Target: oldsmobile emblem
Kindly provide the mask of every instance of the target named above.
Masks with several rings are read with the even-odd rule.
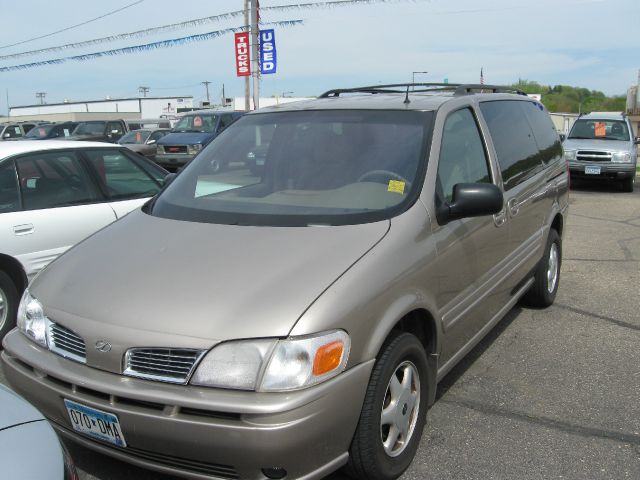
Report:
[[[108,352],[111,350],[112,346],[111,344],[103,340],[98,340],[95,345],[96,350],[97,350],[104,353]]]

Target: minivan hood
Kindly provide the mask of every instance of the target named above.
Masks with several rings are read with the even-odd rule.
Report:
[[[577,139],[567,139],[563,144],[564,150],[572,149],[604,151],[630,151],[630,141],[610,140]]]
[[[286,336],[299,318],[320,294],[386,235],[390,224],[389,220],[360,225],[309,227],[254,227],[188,222],[155,217],[137,210],[77,245],[47,267],[29,286],[31,294],[43,303],[46,314],[55,321],[66,317],[67,328],[103,332],[108,325],[111,332],[146,331],[146,342],[160,338],[188,337],[213,340],[210,344],[229,339]]]
[[[158,140],[158,145],[189,145],[203,143],[214,134],[211,132],[175,132],[173,133],[169,133]]]

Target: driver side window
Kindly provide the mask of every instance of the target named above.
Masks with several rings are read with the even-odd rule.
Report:
[[[478,127],[471,109],[467,108],[451,113],[445,122],[440,152],[437,177],[438,189],[442,194],[442,201],[451,202],[453,197],[453,189],[456,184],[463,183],[491,183],[491,176],[489,170],[486,152]]]

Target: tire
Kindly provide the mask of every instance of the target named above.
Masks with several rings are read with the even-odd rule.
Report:
[[[522,298],[523,303],[528,306],[542,308],[550,306],[554,302],[557,292],[560,280],[560,272],[562,256],[561,241],[560,237],[555,229],[550,229],[546,245],[544,255],[536,268],[533,285]]]
[[[632,176],[623,180],[622,181],[622,189],[624,192],[628,192],[630,193],[634,191],[635,176]]]
[[[19,299],[17,290],[11,278],[4,272],[0,270],[0,345],[3,338],[9,331],[15,327],[18,304]]]
[[[426,354],[420,341],[411,333],[400,333],[389,338],[383,347],[373,369],[367,389],[358,425],[349,452],[349,462],[345,469],[348,475],[359,480],[392,480],[397,478],[408,468],[417,450],[426,420],[428,394],[432,384],[429,374]],[[395,437],[393,428],[402,433]],[[393,389],[392,384],[394,378],[393,384],[400,388]],[[383,408],[389,413],[385,417]],[[383,418],[391,423],[384,423]]]

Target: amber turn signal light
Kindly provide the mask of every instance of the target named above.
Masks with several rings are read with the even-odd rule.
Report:
[[[313,366],[313,376],[320,376],[330,372],[335,369],[340,365],[341,360],[344,350],[344,345],[342,341],[334,341],[319,348],[316,353]]]

